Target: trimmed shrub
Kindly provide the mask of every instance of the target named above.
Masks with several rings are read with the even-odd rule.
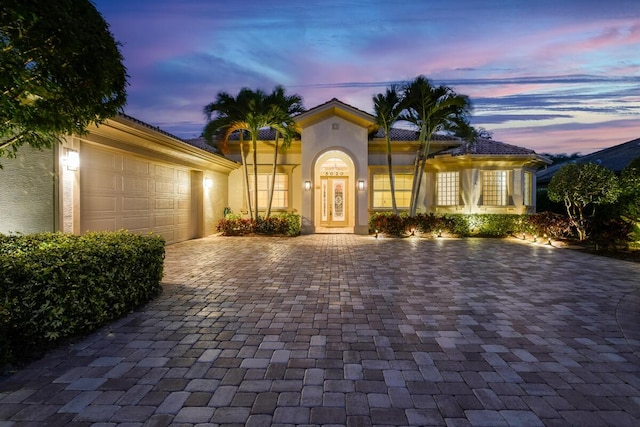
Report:
[[[412,218],[402,214],[398,215],[388,212],[378,212],[371,215],[369,222],[370,231],[382,233],[393,236],[400,236],[410,234],[413,229],[423,234],[431,234],[438,235],[443,232],[462,237],[474,236],[495,237],[502,237],[522,232],[526,226],[526,215],[504,214],[448,214],[440,215],[432,213],[421,213]]]
[[[406,214],[397,215],[392,212],[376,212],[371,215],[369,221],[369,228],[371,233],[382,233],[398,237],[410,233],[411,224]]]
[[[217,231],[226,236],[235,236],[255,234],[295,236],[300,234],[301,226],[301,219],[300,215],[292,213],[281,213],[265,218],[261,218],[257,221],[248,218],[244,218],[240,215],[236,214],[229,214],[224,218],[220,220],[217,226]]]
[[[7,342],[13,354],[3,356],[9,360],[29,360],[66,339],[93,331],[109,321],[119,318],[158,295],[161,290],[160,282],[163,274],[164,240],[161,236],[151,235],[143,236],[120,231],[91,233],[80,236],[58,233],[46,233],[30,235],[0,235],[0,343]]]
[[[552,238],[567,238],[572,236],[572,226],[567,217],[568,216],[548,211],[535,214],[529,215],[527,219],[527,229],[522,231],[541,236],[547,235]]]

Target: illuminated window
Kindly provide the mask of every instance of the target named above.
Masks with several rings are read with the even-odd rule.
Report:
[[[532,189],[533,180],[532,178],[533,174],[530,172],[524,172],[523,193],[523,201],[525,206],[533,206]]]
[[[392,208],[392,204],[390,183],[388,174],[375,174],[373,177],[373,208]],[[412,181],[413,175],[409,174],[395,174],[395,192],[397,207],[400,208],[409,208],[410,204]]]
[[[277,173],[275,176],[273,197],[272,204],[272,209],[288,209],[288,175]],[[258,203],[259,209],[266,209],[268,203],[269,191],[272,181],[272,174],[258,174]],[[254,184],[253,176],[249,176],[250,194],[252,205],[254,196],[253,194]]]
[[[460,183],[459,172],[440,172],[436,174],[436,204],[440,206],[451,206],[459,204],[459,193]]]
[[[482,171],[482,189],[483,205],[494,206],[502,206],[507,205],[507,179],[508,175],[507,171]]]

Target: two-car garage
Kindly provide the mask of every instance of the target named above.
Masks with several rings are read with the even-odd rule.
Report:
[[[136,233],[152,233],[162,235],[168,244],[205,236],[215,233],[218,220],[223,217],[224,210],[228,203],[228,177],[230,172],[239,167],[237,163],[220,156],[207,146],[197,146],[127,116],[120,115],[82,135],[67,138],[61,157],[70,150],[79,152],[79,166],[70,172],[61,162],[60,171],[61,189],[59,193],[59,230],[77,233],[92,231],[112,231],[124,229]]]
[[[146,232],[151,230],[155,233],[163,235],[168,243],[178,242],[196,237],[193,212],[194,206],[191,191],[191,173],[188,169],[86,144],[83,144],[81,151],[80,221],[82,231],[126,229],[133,232]]]

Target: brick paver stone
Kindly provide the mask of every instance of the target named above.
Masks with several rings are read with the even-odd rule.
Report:
[[[392,238],[338,234],[325,234],[294,237],[210,237],[166,246],[162,294],[134,312],[77,342],[65,345],[0,382],[0,427],[29,425],[72,426],[266,426],[316,425],[361,427],[386,426],[510,427],[587,425],[640,426],[640,264],[514,239],[466,239]]]

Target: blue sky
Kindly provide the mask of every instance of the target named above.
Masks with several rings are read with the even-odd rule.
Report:
[[[402,82],[421,75],[471,97],[474,108],[471,122],[492,132],[495,139],[549,153],[587,153],[640,137],[640,0],[401,0],[287,0],[97,0],[93,2],[108,22],[116,39],[121,43],[130,80],[126,113],[183,138],[198,137],[206,121],[201,109],[222,90],[234,95],[243,87],[269,91],[279,84],[303,97],[306,109],[335,98],[372,113],[372,97],[392,83]]]

